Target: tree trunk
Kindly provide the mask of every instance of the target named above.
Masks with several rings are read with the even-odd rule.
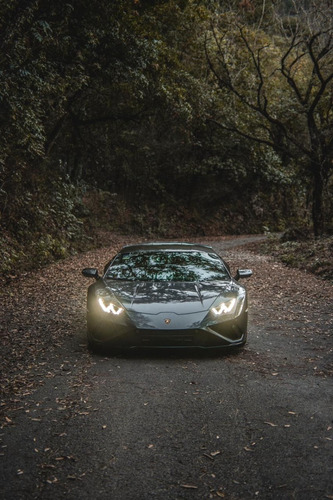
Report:
[[[313,226],[314,234],[316,238],[320,236],[324,233],[324,223],[323,206],[323,202],[324,182],[322,172],[318,164],[314,170],[313,194],[312,207],[312,214]]]

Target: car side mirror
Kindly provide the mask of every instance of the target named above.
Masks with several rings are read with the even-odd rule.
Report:
[[[99,277],[98,270],[95,268],[85,268],[82,270],[82,274],[86,277],[91,278],[95,278],[97,280]]]
[[[236,273],[235,280],[237,280],[237,281],[242,278],[249,278],[253,274],[252,270],[248,269],[238,269]]]

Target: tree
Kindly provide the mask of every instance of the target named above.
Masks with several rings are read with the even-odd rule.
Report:
[[[277,2],[271,13],[273,22],[270,31],[251,26],[233,12],[220,13],[212,26],[211,34],[206,39],[206,55],[211,72],[223,96],[233,100],[235,113],[209,117],[217,126],[257,143],[273,148],[285,162],[293,162],[298,165],[300,175],[308,177],[312,190],[312,216],[314,232],[317,237],[325,231],[324,202],[324,191],[332,174],[333,140],[333,10],[331,2],[310,0],[306,2],[293,2],[287,13],[287,2]]]

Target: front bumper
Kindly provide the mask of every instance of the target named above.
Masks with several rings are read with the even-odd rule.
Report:
[[[99,315],[94,317],[88,315],[88,340],[90,345],[95,346],[100,346],[104,345],[109,348],[122,349],[159,348],[202,348],[207,349],[211,348],[237,346],[243,345],[246,341],[247,333],[247,312],[245,312],[235,319],[222,322],[206,322],[196,327],[182,328],[173,329],[169,328],[155,328],[137,327],[127,318],[121,321],[113,321],[108,317]]]

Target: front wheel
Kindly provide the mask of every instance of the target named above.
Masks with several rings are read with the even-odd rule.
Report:
[[[87,341],[88,349],[92,352],[96,352],[100,351],[100,345],[95,342],[92,338],[89,332],[89,328],[88,330],[87,333]]]

